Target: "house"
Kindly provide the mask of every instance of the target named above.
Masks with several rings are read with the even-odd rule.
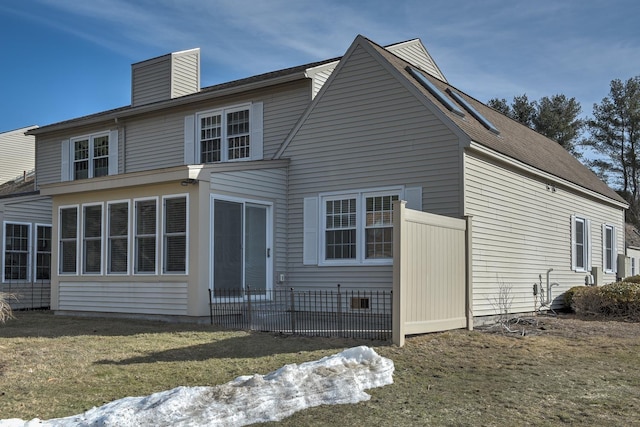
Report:
[[[178,52],[132,65],[132,105],[30,130],[36,138],[37,185],[53,201],[53,258],[51,307],[59,313],[99,313],[201,317],[209,314],[209,288],[216,299],[227,289],[325,289],[340,286],[352,289],[391,289],[393,272],[391,206],[395,200],[406,200],[409,208],[452,218],[470,217],[473,225],[469,276],[473,283],[472,309],[475,317],[496,314],[491,302],[502,284],[508,284],[513,300],[510,312],[530,312],[541,305],[531,286],[554,291],[545,306],[558,306],[557,295],[594,273],[597,280],[615,280],[617,255],[624,252],[624,200],[556,143],[498,113],[449,84],[419,39],[384,47],[358,35],[343,57],[268,73],[200,89],[199,49]]]
[[[17,300],[9,300],[13,309],[49,307],[50,301],[51,218],[51,201],[49,197],[40,195],[35,186],[34,162],[35,156],[35,137],[24,135],[27,131],[38,128],[32,126],[0,134],[0,174],[5,180],[0,186],[0,243],[2,241],[0,291],[16,294]]]
[[[32,173],[35,166],[35,138],[24,133],[38,126],[28,126],[26,127],[0,133],[0,183],[7,182],[27,173]]]

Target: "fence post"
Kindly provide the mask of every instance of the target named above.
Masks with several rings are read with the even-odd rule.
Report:
[[[404,300],[406,297],[403,287],[404,275],[403,257],[406,258],[407,254],[403,253],[403,239],[406,239],[405,234],[406,223],[405,218],[406,201],[393,201],[393,266],[392,309],[392,343],[402,348],[405,341],[405,323],[406,309]]]
[[[338,330],[340,334],[340,336],[343,336],[342,308],[341,299],[341,291],[340,293],[341,285],[337,284],[338,291],[337,292],[337,317],[338,315],[337,322]]]
[[[290,287],[290,296],[291,308],[290,312],[291,322],[291,330],[292,334],[295,334],[295,304],[294,289]]]
[[[248,328],[249,330],[253,330],[252,320],[251,305],[251,293],[250,288],[248,285],[246,289],[247,297],[247,306],[248,314],[247,312],[248,324]]]
[[[208,290],[209,294],[210,318],[210,324],[213,325],[213,302],[212,289],[209,288]]]

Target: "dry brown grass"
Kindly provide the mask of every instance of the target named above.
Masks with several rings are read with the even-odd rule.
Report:
[[[12,308],[10,304],[10,300],[17,300],[17,296],[12,293],[0,292],[0,324],[4,324],[8,320],[13,318],[13,313]]]
[[[267,373],[285,364],[312,360],[360,344],[373,345],[378,353],[393,360],[396,367],[393,385],[371,390],[372,400],[354,405],[321,406],[297,413],[279,424],[290,426],[310,425],[383,426],[464,425],[640,425],[637,416],[640,404],[640,324],[619,322],[583,321],[570,317],[537,319],[525,336],[464,330],[411,337],[403,348],[366,341],[278,336],[262,333],[219,331],[205,325],[183,325],[115,319],[90,319],[59,317],[46,312],[19,312],[17,318],[0,327],[0,413],[3,418],[43,419],[71,415],[121,397],[143,395],[181,385],[213,385],[226,382],[242,374]]]

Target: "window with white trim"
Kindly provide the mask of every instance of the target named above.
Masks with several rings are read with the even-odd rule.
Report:
[[[77,239],[78,235],[78,207],[61,207],[59,211],[59,270],[60,274],[77,274],[77,247],[78,243]]]
[[[73,151],[73,180],[105,176],[107,176],[109,172],[109,132],[71,139],[71,143]]]
[[[581,272],[588,271],[591,269],[590,263],[591,250],[590,233],[590,221],[586,218],[573,215],[572,218],[572,270]]]
[[[322,219],[321,256],[322,262],[329,264],[336,263],[390,263],[393,256],[393,239],[392,202],[400,199],[401,189],[396,190],[361,192],[346,194],[327,195],[321,197]]]
[[[107,269],[109,274],[124,274],[128,273],[128,259],[129,247],[128,243],[129,235],[129,201],[122,202],[112,202],[108,203],[108,228]]]
[[[607,224],[603,224],[602,229],[603,255],[603,268],[606,273],[615,273],[617,270],[616,261],[616,248],[615,227]]]
[[[30,224],[5,222],[4,257],[4,281],[25,281],[29,280],[30,229]]]
[[[118,174],[118,130],[112,130],[93,133],[88,135],[78,136],[62,141],[62,150],[61,181],[79,180]]]
[[[197,115],[198,121],[198,134],[200,158],[200,163],[211,163],[247,159],[251,158],[250,131],[250,110],[249,106],[238,107],[201,113]]]
[[[83,205],[83,273],[88,274],[100,274],[102,271],[102,211],[103,207],[101,203],[98,205]]]
[[[636,275],[636,261],[635,257],[632,257],[630,258],[631,262],[631,275],[634,276]]]
[[[234,161],[262,160],[264,155],[263,150],[263,102],[258,101],[199,112],[195,114],[184,116],[184,164],[198,164]]]
[[[378,259],[376,258],[388,259],[393,257],[393,224],[392,217],[393,211],[392,206],[392,202],[398,200],[398,195],[378,195],[365,198],[366,208],[366,221],[365,225],[366,243],[366,259]]]
[[[135,273],[145,274],[155,274],[157,271],[156,265],[157,255],[157,199],[151,199],[135,200]]]
[[[35,258],[35,276],[36,280],[43,280],[48,281],[51,277],[51,260],[52,238],[52,227],[49,225],[36,225],[36,231]]]
[[[164,209],[163,234],[163,273],[185,273],[187,265],[187,196],[180,196],[178,197],[165,197],[163,201]]]

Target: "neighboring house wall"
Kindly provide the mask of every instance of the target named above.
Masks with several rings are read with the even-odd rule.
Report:
[[[626,247],[626,254],[629,259],[629,264],[628,269],[631,276],[640,274],[640,248],[636,247]]]
[[[357,48],[340,70],[336,70],[331,81],[288,147],[283,154],[283,158],[291,158],[289,181],[289,231],[288,284],[299,287],[333,287],[340,283],[343,287],[390,288],[392,281],[392,265],[384,265],[316,266],[303,264],[303,199],[328,192],[376,190],[385,187],[422,188],[422,210],[443,215],[458,217],[462,214],[461,197],[461,154],[458,137],[421,103],[379,63],[362,48]],[[319,210],[318,238],[322,233],[323,218]],[[320,198],[318,209],[323,206]],[[323,257],[321,248],[318,257]]]
[[[25,132],[37,126],[31,126],[14,130],[8,132],[0,133],[0,183],[4,183],[33,170],[35,166],[35,137],[23,135]]]
[[[572,270],[572,214],[583,217],[591,221],[591,241],[590,245],[591,263],[593,267],[603,267],[603,248],[602,225],[606,223],[615,227],[616,253],[624,253],[624,213],[622,208],[578,193],[573,189],[545,180],[473,152],[465,152],[465,214],[473,216],[473,278],[474,316],[495,314],[499,288],[504,285],[512,295],[511,312],[532,312],[536,307],[533,294],[533,283],[541,283],[538,275],[542,275],[542,285],[546,290],[546,271],[551,268],[550,281],[561,285],[552,287],[552,296],[556,298],[570,287],[585,284],[586,271],[577,272]],[[604,275],[605,284],[616,280],[615,272]],[[561,299],[552,306],[561,307]]]

